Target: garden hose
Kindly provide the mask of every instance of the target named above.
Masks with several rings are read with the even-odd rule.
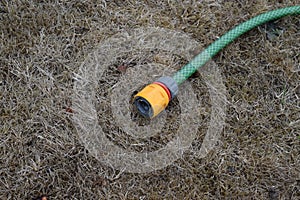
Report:
[[[279,9],[267,12],[259,15],[247,21],[240,24],[231,30],[226,33],[217,40],[210,45],[203,51],[195,57],[187,64],[180,69],[173,77],[162,77],[153,83],[147,86],[134,96],[134,104],[140,114],[147,118],[152,118],[156,116],[167,107],[168,103],[175,97],[178,92],[178,86],[182,83],[187,79],[221,50],[229,44],[234,40],[243,34],[256,27],[270,21],[278,19],[285,16],[290,15],[300,14],[300,5],[298,6],[293,6]]]

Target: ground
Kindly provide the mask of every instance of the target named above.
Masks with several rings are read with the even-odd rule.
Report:
[[[299,4],[299,0],[277,1],[247,1],[208,0],[200,1],[109,1],[99,0],[79,1],[75,0],[65,1],[4,0],[0,2],[0,199],[37,199],[45,195],[49,199],[250,199],[300,199],[300,55],[300,16],[289,16],[261,26],[252,30],[239,38],[215,56],[213,60],[221,71],[226,90],[227,105],[225,125],[218,146],[202,159],[187,153],[167,167],[147,173],[129,173],[104,164],[90,153],[81,142],[72,120],[75,112],[72,108],[72,97],[75,78],[80,66],[89,54],[106,39],[133,28],[146,27],[159,27],[187,33],[205,47],[236,25],[261,13],[278,8]],[[196,74],[190,80],[195,90],[204,87],[201,76]],[[205,132],[205,120],[204,127],[195,130],[198,137],[194,143],[200,142]],[[124,72],[124,67],[116,64],[117,70]],[[101,124],[105,130],[114,127]],[[115,143],[122,146],[122,140]]]

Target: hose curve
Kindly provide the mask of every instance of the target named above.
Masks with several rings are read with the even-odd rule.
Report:
[[[176,82],[179,85],[192,75],[197,69],[201,67],[220,51],[234,40],[243,34],[256,27],[267,22],[289,15],[300,14],[300,5],[295,6],[287,7],[267,12],[259,15],[247,21],[240,24],[226,33],[217,40],[210,45],[203,51],[195,57],[187,64],[180,69],[179,71],[174,74],[173,78]]]

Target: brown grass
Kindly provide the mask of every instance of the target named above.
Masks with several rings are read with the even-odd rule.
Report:
[[[104,39],[123,31],[136,27],[152,26],[187,32],[203,44],[208,45],[235,25],[265,11],[297,4],[299,0],[279,1],[212,1],[208,0],[201,3],[190,3],[170,1],[115,1],[109,2],[92,0],[88,1],[46,1],[22,0],[8,1],[0,1],[0,199],[35,199],[45,195],[50,199],[246,199],[300,199],[300,193],[300,99],[300,27],[300,16],[286,17],[255,29],[244,35],[216,56],[214,60],[222,71],[228,94],[227,98],[229,102],[226,124],[222,137],[222,144],[205,158],[200,159],[188,154],[168,167],[148,174],[133,174],[121,172],[103,164],[88,153],[80,142],[71,120],[72,112],[71,99],[74,77],[80,65],[88,54]],[[196,81],[199,77],[190,79],[195,88],[201,88],[201,81]],[[199,135],[203,134],[199,128]]]

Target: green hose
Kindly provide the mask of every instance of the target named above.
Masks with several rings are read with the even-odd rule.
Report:
[[[192,75],[197,69],[201,67],[214,56],[222,49],[230,43],[241,35],[258,26],[267,22],[289,15],[300,14],[300,5],[298,6],[293,6],[275,10],[257,16],[239,25],[228,32],[221,37],[209,46],[203,51],[194,58],[187,64],[180,69],[173,77],[177,84],[179,85]]]
[[[159,114],[163,110],[165,109],[171,99],[173,99],[176,95],[178,91],[178,86],[183,82],[208,61],[214,56],[222,49],[230,43],[241,35],[254,28],[264,23],[283,17],[287,15],[300,14],[300,5],[296,6],[288,7],[268,12],[257,16],[239,25],[231,30],[225,34],[199,54],[177,72],[175,74],[173,78],[169,77],[162,77],[155,82],[145,87],[145,88],[135,95],[134,99],[134,103],[139,113],[147,118],[152,118]]]

